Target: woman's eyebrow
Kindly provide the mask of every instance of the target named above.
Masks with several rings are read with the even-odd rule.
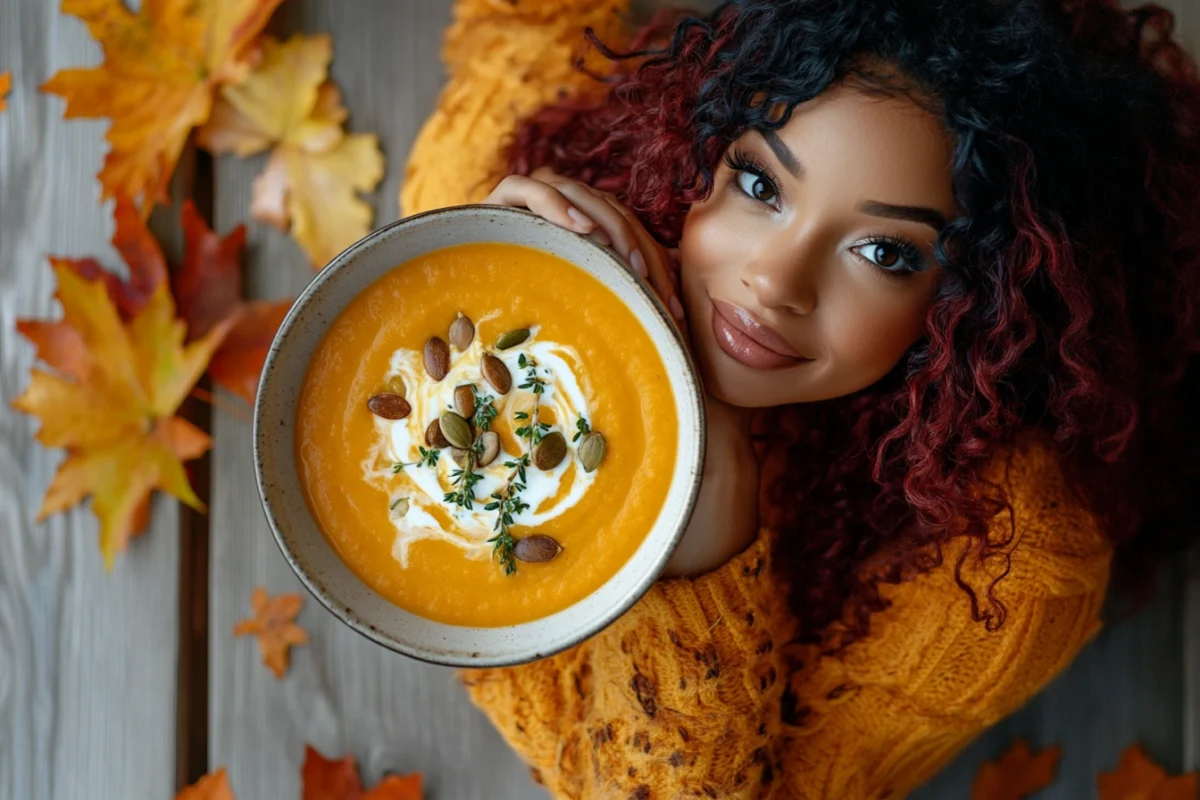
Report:
[[[760,132],[766,142],[779,161],[790,174],[797,178],[802,177],[803,167],[796,155],[785,144],[774,130],[764,130]]]
[[[920,223],[927,225],[939,233],[946,226],[947,222],[944,216],[934,209],[925,207],[893,205],[876,201],[863,201],[858,206],[859,211],[874,216]]]

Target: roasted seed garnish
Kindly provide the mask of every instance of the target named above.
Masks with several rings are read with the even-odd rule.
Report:
[[[387,388],[390,393],[400,396],[402,398],[406,398],[406,386],[402,377],[397,375],[390,378],[387,383]]]
[[[507,394],[512,385],[511,373],[501,359],[489,353],[483,355],[481,363],[481,370],[484,377],[497,393],[503,395]]]
[[[563,549],[559,543],[551,537],[543,534],[535,534],[519,539],[513,549],[513,555],[518,559],[525,562],[534,563],[548,562],[556,557]]]
[[[469,419],[475,414],[476,404],[474,386],[467,384],[457,386],[454,392],[454,405],[459,414],[464,418]]]
[[[479,435],[477,446],[479,449],[479,454],[477,460],[477,465],[482,468],[488,466],[495,460],[499,453],[500,443],[499,435],[495,432],[491,431],[487,431]]]
[[[410,503],[407,498],[399,498],[390,507],[391,513],[393,517],[403,517],[409,512]]]
[[[470,451],[456,447],[452,447],[450,451],[452,460],[460,467],[462,467],[466,464],[468,455]]]
[[[449,371],[450,357],[449,347],[445,341],[438,337],[433,337],[426,344],[424,350],[424,365],[427,372],[434,381],[441,381]]]
[[[565,457],[567,450],[566,440],[560,432],[554,431],[544,435],[535,450],[533,458],[534,464],[540,470],[547,471],[555,468]]]
[[[440,429],[442,434],[451,446],[465,450],[471,447],[473,439],[469,423],[461,416],[454,412],[446,411],[439,418]]]
[[[372,396],[367,403],[370,411],[377,416],[391,420],[398,420],[406,418],[411,413],[411,406],[401,395],[390,393],[383,393]]]
[[[501,350],[505,350],[523,343],[529,338],[530,332],[528,328],[521,328],[506,332],[499,337],[496,342],[496,349]]]
[[[451,325],[449,331],[449,336],[451,344],[461,352],[466,351],[472,342],[475,334],[475,329],[471,320],[460,312],[458,316]]]
[[[593,431],[583,435],[578,448],[579,457],[584,470],[589,473],[594,471],[603,462],[606,452],[606,441],[602,433]]]
[[[426,444],[430,447],[441,449],[452,446],[442,432],[439,420],[435,418],[427,427],[425,433],[425,438]]]

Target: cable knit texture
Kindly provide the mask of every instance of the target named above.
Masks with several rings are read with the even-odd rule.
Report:
[[[661,581],[630,611],[598,636],[563,654],[517,668],[470,671],[463,675],[469,693],[554,796],[565,798],[900,798],[936,773],[986,727],[1012,712],[1062,670],[1099,627],[1112,550],[1078,497],[1067,486],[1054,454],[1030,437],[996,463],[992,479],[1008,488],[1013,511],[996,519],[997,539],[1011,538],[1008,573],[993,588],[993,597],[1007,609],[1006,623],[993,634],[973,619],[969,596],[955,581],[954,568],[966,542],[944,547],[942,566],[914,580],[883,589],[891,607],[873,617],[869,636],[832,656],[791,643],[795,623],[786,606],[783,578],[772,571],[769,530],[732,562],[700,579]],[[407,213],[483,199],[503,169],[497,149],[521,116],[569,91],[596,89],[570,68],[585,24],[613,33],[627,4],[612,0],[461,0],[446,42],[450,80],[411,154],[401,204]],[[966,559],[964,581],[984,600],[1001,564]]]

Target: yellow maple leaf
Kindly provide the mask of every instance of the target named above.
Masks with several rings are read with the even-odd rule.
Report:
[[[207,435],[174,414],[203,371],[234,320],[216,326],[207,337],[184,347],[185,324],[175,316],[175,306],[165,282],[160,283],[144,308],[124,325],[102,280],[86,280],[64,262],[51,263],[59,284],[56,295],[63,308],[63,322],[37,327],[24,320],[18,328],[39,346],[39,355],[55,372],[33,368],[29,388],[13,402],[14,408],[37,417],[43,422],[36,437],[44,446],[65,448],[68,454],[46,492],[38,520],[74,506],[89,495],[100,526],[100,547],[109,570],[117,553],[124,550],[141,506],[151,491],[158,487],[200,511],[204,507],[190,486],[182,461],[196,458],[211,446]],[[48,346],[47,332],[55,332],[53,348]]]
[[[373,217],[371,207],[357,195],[373,189],[383,177],[383,160],[375,135],[346,135],[341,128],[347,114],[337,89],[326,77],[333,51],[328,36],[295,36],[285,42],[263,39],[261,62],[240,84],[223,88],[209,121],[198,133],[198,143],[215,153],[234,153],[243,157],[275,146],[264,172],[255,180],[251,205],[252,215],[291,232],[307,253],[315,268],[369,232]]]
[[[191,129],[209,119],[215,89],[228,82],[240,80],[248,68],[247,58],[254,40],[281,0],[145,0],[136,14],[127,9],[123,0],[63,0],[62,11],[81,18],[104,50],[104,61],[96,67],[63,69],[40,88],[66,99],[65,118],[107,118],[112,121],[106,136],[111,147],[99,176],[105,198],[124,196],[139,201],[146,214],[155,203],[167,200],[167,185]]]
[[[7,108],[5,99],[11,88],[11,72],[0,73],[0,111],[4,111]]]

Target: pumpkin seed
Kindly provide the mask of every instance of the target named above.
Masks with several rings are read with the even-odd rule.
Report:
[[[392,517],[396,518],[405,516],[408,512],[411,504],[407,498],[400,498],[393,503],[390,509]]]
[[[555,431],[545,435],[535,449],[533,460],[536,467],[541,470],[548,471],[555,468],[565,457],[567,450],[566,440],[561,432]]]
[[[427,427],[425,433],[425,441],[428,447],[440,449],[450,447],[450,443],[441,431],[440,420],[434,419]]]
[[[479,440],[482,444],[482,448],[477,459],[477,466],[481,467],[485,467],[489,465],[495,460],[499,453],[500,445],[500,440],[498,434],[493,431],[486,431],[480,435]]]
[[[461,468],[465,466],[469,452],[468,450],[462,449],[455,447],[451,447],[451,457],[455,464]]]
[[[471,320],[460,312],[455,320],[451,325],[449,331],[449,336],[451,344],[461,352],[467,350],[474,338],[475,332],[475,328]]]
[[[474,390],[474,386],[469,384],[457,386],[454,392],[454,405],[459,414],[464,418],[469,419],[474,415],[476,408],[476,404]]]
[[[470,426],[465,418],[454,412],[445,411],[439,419],[441,432],[450,445],[464,450],[471,447],[473,438]]]
[[[450,357],[449,347],[445,341],[438,337],[433,337],[426,344],[424,350],[424,365],[427,372],[434,381],[441,381],[449,371]]]
[[[511,373],[501,359],[489,353],[483,355],[481,363],[481,370],[484,377],[497,393],[504,395],[510,390],[512,383]]]
[[[406,418],[411,412],[411,406],[404,398],[397,394],[389,393],[382,393],[373,396],[368,400],[367,404],[370,411],[377,416],[390,420],[398,420]]]
[[[496,349],[501,350],[505,350],[521,344],[529,338],[530,332],[528,328],[521,328],[519,329],[511,330],[501,335],[496,342]]]
[[[513,550],[514,556],[522,561],[532,563],[540,563],[547,562],[555,558],[564,548],[552,537],[542,534],[535,534],[519,539],[516,543]]]
[[[584,435],[578,447],[579,457],[584,470],[589,473],[595,471],[605,458],[606,452],[606,441],[603,434],[594,431]]]
[[[397,395],[402,398],[406,398],[406,386],[402,377],[397,375],[390,378],[387,383],[387,388],[390,393]]]

